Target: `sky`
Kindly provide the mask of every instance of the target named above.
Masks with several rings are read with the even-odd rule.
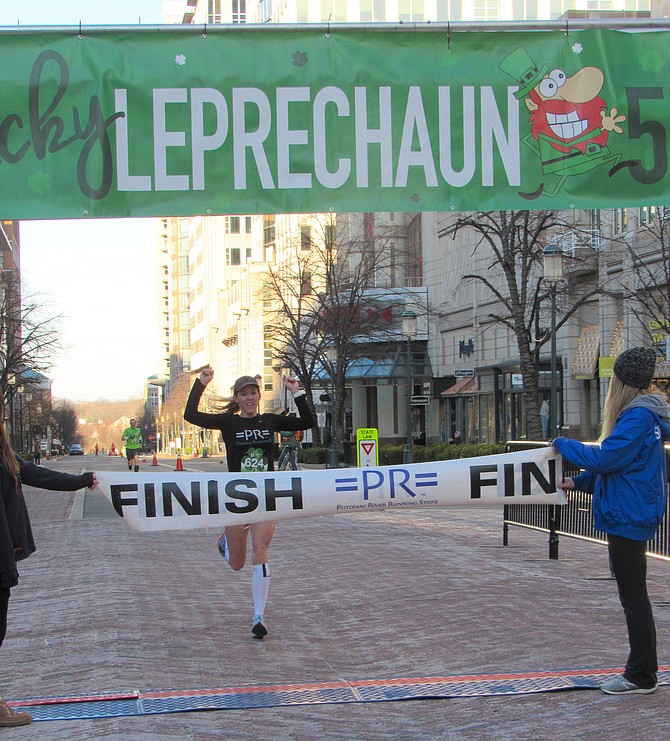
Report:
[[[82,401],[103,398],[118,400],[141,397],[146,379],[158,371],[158,334],[155,221],[150,219],[24,221],[20,223],[21,265],[25,293],[39,296],[48,306],[47,315],[63,314],[62,343],[66,349],[55,359],[57,364],[46,374],[53,380],[52,393],[55,398]],[[118,25],[159,24],[163,23],[163,0],[22,0],[18,2],[0,2],[0,26],[102,24]],[[185,0],[170,0],[171,6],[183,7]]]

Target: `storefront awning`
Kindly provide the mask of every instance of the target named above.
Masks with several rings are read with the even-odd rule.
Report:
[[[572,378],[578,380],[593,379],[595,376],[600,349],[600,328],[598,324],[582,327],[580,330],[577,349],[575,355],[572,366]]]
[[[365,384],[374,384],[380,382],[390,383],[395,382],[406,383],[407,372],[406,351],[404,346],[399,344],[393,349],[385,353],[381,352],[373,358],[369,357],[361,357],[355,358],[348,363],[346,374],[346,383],[359,381]],[[422,346],[412,348],[412,377],[414,383],[425,382],[432,378],[432,371],[426,349]],[[330,381],[329,369],[318,363],[314,373],[314,378],[320,381]]]
[[[455,395],[472,395],[479,392],[477,379],[473,377],[467,377],[459,380],[452,386],[441,393],[441,397]]]

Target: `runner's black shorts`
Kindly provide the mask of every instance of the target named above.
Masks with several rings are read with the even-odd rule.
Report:
[[[126,448],[126,456],[128,461],[129,461],[133,460],[135,456],[140,454],[140,448],[132,449]]]

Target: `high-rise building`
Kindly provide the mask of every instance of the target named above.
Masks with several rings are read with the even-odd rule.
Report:
[[[359,427],[379,427],[383,439],[403,440],[407,426],[405,401],[409,393],[419,398],[427,396],[429,403],[412,407],[411,429],[415,438],[447,441],[457,429],[466,441],[493,441],[525,436],[527,423],[516,336],[498,320],[495,295],[476,282],[462,281],[463,275],[490,272],[490,257],[473,250],[472,234],[446,241],[446,230],[458,215],[451,213],[294,214],[215,218],[250,219],[251,237],[245,255],[221,236],[192,241],[193,255],[216,254],[223,264],[211,274],[217,278],[190,289],[190,370],[210,362],[225,385],[241,373],[261,374],[267,409],[282,406],[277,350],[268,319],[272,309],[261,291],[266,271],[279,269],[297,243],[307,250],[325,217],[333,218],[333,228],[351,244],[368,242],[375,234],[382,235],[389,255],[388,270],[379,271],[377,293],[371,288],[367,298],[373,302],[383,293],[390,324],[395,323],[396,335],[380,341],[347,370],[343,415],[345,435]],[[642,280],[630,272],[635,259],[621,245],[634,243],[647,259],[654,252],[648,225],[658,224],[665,212],[650,208],[575,212],[564,215],[571,226],[558,241],[567,258],[566,285],[585,296],[608,275],[608,293],[585,300],[558,332],[558,421],[571,434],[589,438],[597,432],[606,384],[601,383],[598,358],[612,358],[623,345],[647,342],[654,327],[632,308],[632,286]],[[566,17],[640,15],[668,16],[668,2],[589,0],[585,2],[525,2],[414,0],[340,2],[310,0],[264,1],[252,6],[201,0],[189,0],[183,22],[202,23],[294,23],[466,21],[485,24],[500,21],[542,21]],[[403,344],[399,331],[400,313],[411,303],[426,320],[411,344],[413,387],[407,388]],[[539,398],[548,398],[552,381],[548,343],[539,356]],[[549,323],[549,307],[541,306],[537,331],[545,331]],[[201,224],[204,236],[209,218],[190,220]],[[325,385],[329,374],[320,371]]]

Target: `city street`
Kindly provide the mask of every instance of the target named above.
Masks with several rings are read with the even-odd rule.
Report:
[[[513,527],[508,548],[502,546],[502,512],[462,508],[347,514],[279,523],[270,553],[272,580],[267,614],[269,636],[263,641],[251,640],[250,567],[234,574],[217,553],[217,532],[210,530],[148,534],[130,532],[98,492],[54,493],[25,487],[38,551],[20,566],[21,582],[11,593],[8,636],[1,650],[0,685],[6,700],[159,690],[190,690],[258,684],[289,684],[398,677],[495,674],[620,667],[627,655],[624,619],[602,546],[562,537],[559,561],[547,560],[547,534]],[[169,739],[367,739],[628,739],[665,737],[670,719],[669,687],[661,687],[653,696],[610,697],[596,689],[494,697],[466,697],[395,702],[357,702],[162,714],[88,720],[46,721],[12,731],[12,738],[45,740],[98,739],[162,741]],[[669,563],[650,559],[649,585],[656,615],[661,665],[670,664]],[[45,463],[59,470],[127,470],[124,458],[85,455]],[[223,458],[183,460],[187,469],[224,472]],[[161,459],[155,470],[148,455],[142,471],[174,470],[175,459]]]

